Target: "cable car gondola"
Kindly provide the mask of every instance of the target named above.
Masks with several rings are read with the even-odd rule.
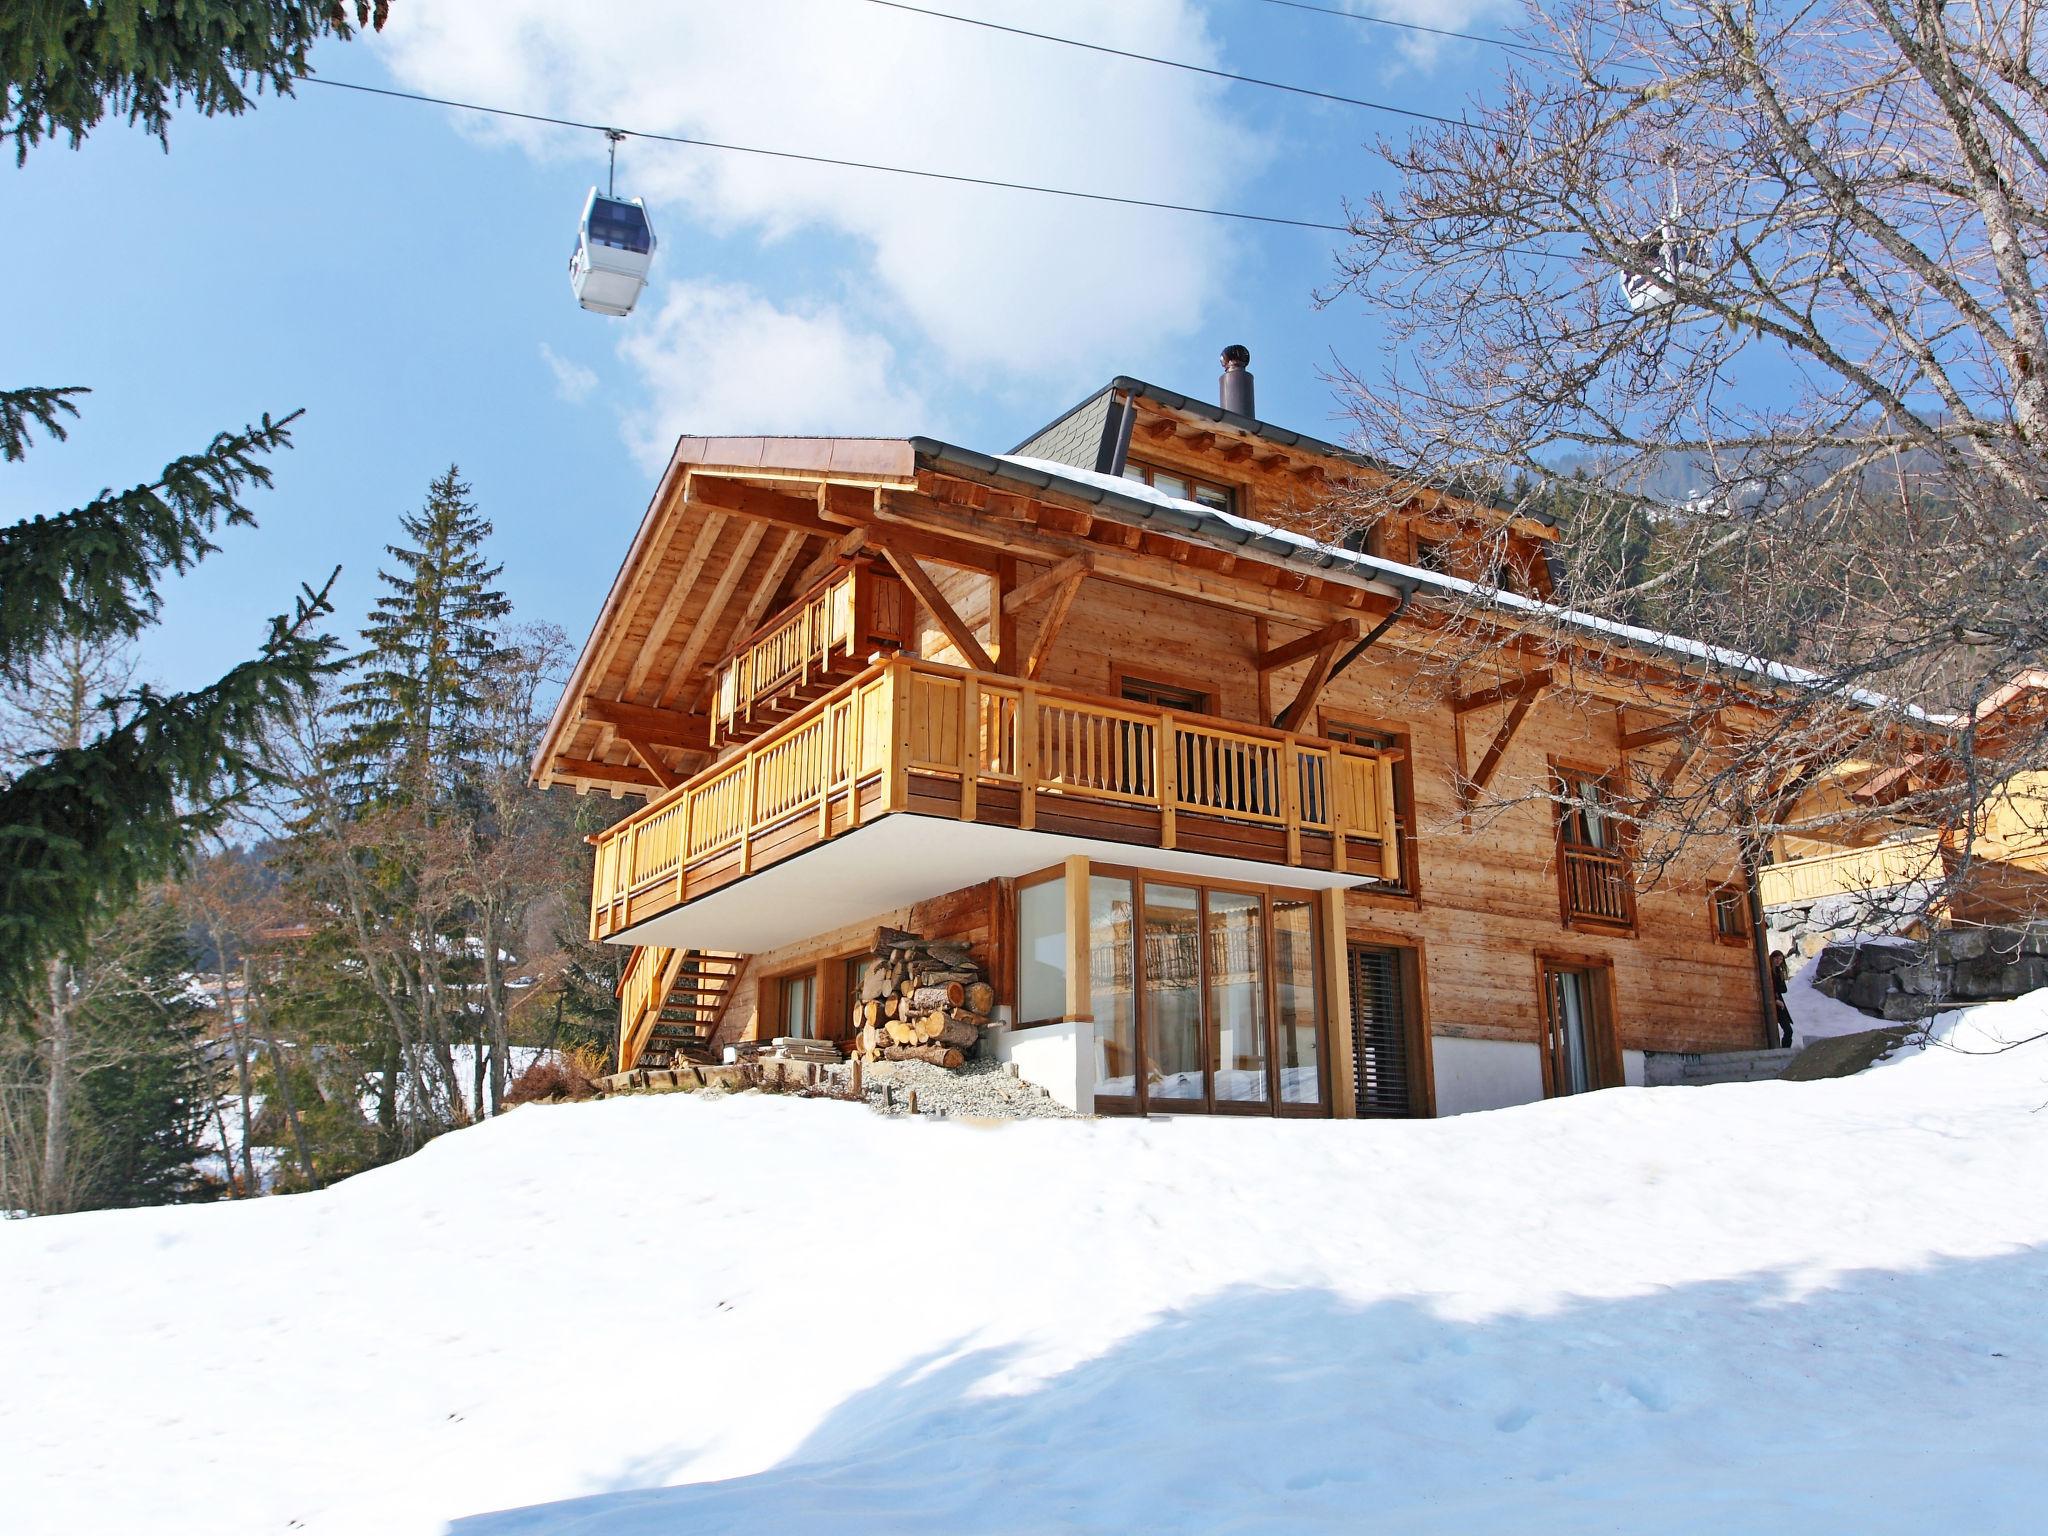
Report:
[[[615,317],[628,316],[645,284],[656,242],[644,204],[641,199],[622,199],[615,195],[615,148],[623,134],[608,130],[612,146],[614,180],[604,192],[593,186],[587,196],[580,222],[578,242],[568,267],[572,288],[582,308]]]
[[[1674,158],[1665,158],[1670,180],[1669,207],[1656,236],[1634,244],[1630,251],[1649,272],[1619,272],[1616,278],[1631,312],[1639,314],[1659,309],[1673,302],[1678,283],[1703,281],[1708,274],[1706,241],[1687,225],[1678,190]]]

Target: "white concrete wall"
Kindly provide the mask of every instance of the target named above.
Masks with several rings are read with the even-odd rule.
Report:
[[[1540,1049],[1535,1044],[1434,1036],[1432,1040],[1436,1111],[1441,1116],[1539,1101],[1544,1095]]]
[[[1024,1029],[1009,1028],[990,1032],[989,1040],[999,1062],[1015,1062],[1020,1078],[1045,1089],[1056,1102],[1081,1114],[1094,1114],[1094,1070],[1095,1052],[1092,1020],[1056,1022]]]
[[[1645,1086],[1645,1053],[1641,1051],[1623,1049],[1624,1082],[1627,1086],[1638,1087]]]

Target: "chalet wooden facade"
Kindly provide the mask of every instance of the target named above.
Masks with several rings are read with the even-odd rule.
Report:
[[[860,964],[886,927],[967,944],[992,978],[1000,1024],[983,1044],[1068,1103],[1098,1111],[1361,1116],[1447,1113],[1640,1080],[1644,1053],[1752,1049],[1771,1039],[1748,881],[1732,844],[1640,883],[1603,804],[1632,769],[1682,774],[1696,749],[1644,707],[1687,664],[1684,647],[1615,632],[1548,606],[1547,525],[1444,496],[1418,496],[1358,551],[1322,541],[1334,488],[1387,471],[1334,445],[1122,377],[1002,457],[926,439],[683,438],[632,543],[534,764],[538,781],[643,801],[596,840],[592,934],[633,950],[622,991],[621,1066],[783,1033],[845,1036]],[[1468,549],[1489,532],[1510,552],[1492,578],[1568,633],[1566,651],[1449,623],[1444,602]],[[1465,648],[1451,686],[1438,673],[1447,643]]]

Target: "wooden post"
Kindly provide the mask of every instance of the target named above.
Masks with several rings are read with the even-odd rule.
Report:
[[[963,822],[974,822],[978,808],[978,786],[981,764],[979,678],[971,672],[962,679],[959,696],[961,713],[960,744],[961,780],[958,815]]]
[[[1161,713],[1155,735],[1156,758],[1154,780],[1161,807],[1161,849],[1177,848],[1177,807],[1179,799],[1178,746],[1176,717],[1170,711]]]
[[[1400,836],[1396,813],[1394,767],[1393,760],[1383,755],[1376,760],[1376,792],[1378,796],[1377,810],[1381,852],[1381,879],[1391,883],[1398,883],[1401,877],[1401,861]]]
[[[885,770],[887,780],[886,809],[894,813],[906,809],[908,802],[908,779],[911,750],[911,675],[901,660],[891,660],[886,671],[891,726],[889,755]]]
[[[1070,1020],[1092,1017],[1092,982],[1090,972],[1089,919],[1089,859],[1076,854],[1063,861],[1066,901],[1066,1015]]]
[[[1319,904],[1323,927],[1324,985],[1321,989],[1330,1048],[1332,1107],[1336,1119],[1357,1117],[1354,1047],[1352,1038],[1345,891],[1338,889],[1320,893]]]
[[[1286,861],[1291,867],[1301,864],[1301,817],[1299,801],[1299,743],[1291,732],[1286,738],[1278,753],[1282,778],[1281,799],[1285,838]]]
[[[1037,691],[1031,683],[1023,683],[1020,687],[1017,713],[1019,738],[1017,755],[1020,784],[1020,828],[1027,830],[1035,829],[1037,785],[1039,781]]]
[[[687,898],[687,873],[690,856],[696,794],[694,790],[686,789],[680,797],[678,816],[678,845],[675,895],[678,906]]]
[[[740,853],[740,871],[742,875],[751,873],[752,867],[751,839],[755,821],[757,786],[757,769],[759,754],[751,748],[747,750],[743,774],[742,821]]]
[[[848,728],[849,749],[847,787],[848,802],[847,821],[849,827],[860,826],[860,791],[859,786],[864,760],[864,724],[866,713],[865,700],[866,688],[856,687],[852,694],[850,708],[851,716]]]

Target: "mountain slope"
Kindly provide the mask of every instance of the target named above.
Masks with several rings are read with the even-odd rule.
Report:
[[[0,1402],[0,1480],[12,1531],[513,1533],[1282,1530],[1754,1532],[2032,1531],[2048,1488],[2048,1110],[2048,1043],[1983,1057],[1936,1049],[1841,1082],[1623,1091],[1434,1123],[1028,1122],[993,1127],[885,1119],[836,1103],[672,1096],[523,1109],[320,1195],[0,1225],[0,1309],[17,1333]],[[1968,1014],[1952,1033],[1975,1050],[2048,1023],[2048,993]]]

